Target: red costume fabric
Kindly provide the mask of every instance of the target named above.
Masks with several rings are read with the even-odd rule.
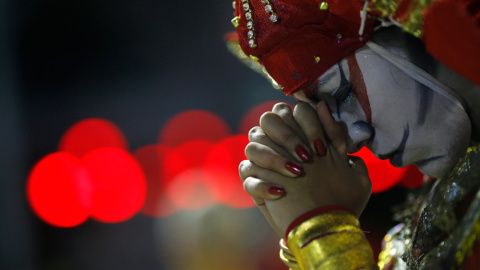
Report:
[[[265,11],[265,5],[260,0],[246,2],[238,0],[236,4],[235,14],[239,20],[239,24],[237,28],[238,39],[243,52],[248,56],[253,56],[259,59],[259,63],[265,67],[268,73],[276,82],[282,86],[282,91],[288,95],[304,87],[312,82],[332,66],[364,45],[373,31],[373,18],[367,18],[363,35],[359,35],[361,24],[360,12],[363,8],[363,3],[359,1],[351,1],[347,6],[343,0],[332,0],[325,4],[324,9],[319,8],[320,1],[306,0],[299,0],[295,1],[281,0],[270,3],[278,16],[278,22],[271,22],[269,13]],[[256,47],[249,46],[250,39],[247,34],[250,29],[247,26],[248,21],[244,7],[245,3],[249,3],[253,19]]]

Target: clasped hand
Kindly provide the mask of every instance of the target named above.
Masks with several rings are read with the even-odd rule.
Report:
[[[347,155],[345,133],[342,127],[332,116],[328,104],[323,101],[318,103],[316,110],[308,104],[302,102],[298,103],[293,111],[286,103],[277,103],[271,112],[264,113],[260,119],[260,126],[252,128],[249,133],[250,142],[245,149],[245,153],[248,160],[242,161],[239,167],[240,176],[244,184],[244,188],[252,197],[255,203],[278,234],[283,237],[288,226],[297,218],[303,214],[318,208],[332,205],[345,207],[352,210],[358,218],[366,205],[371,193],[371,184],[366,166],[360,158]]]

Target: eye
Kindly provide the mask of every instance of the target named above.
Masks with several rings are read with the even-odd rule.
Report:
[[[350,99],[353,93],[352,88],[352,84],[347,80],[342,80],[341,84],[340,85],[331,95],[337,102],[338,106],[348,102]]]

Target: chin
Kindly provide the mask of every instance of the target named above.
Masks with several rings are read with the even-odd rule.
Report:
[[[436,179],[442,178],[447,176],[448,174],[458,162],[458,158],[446,157],[445,157],[440,159],[430,162],[426,164],[420,164],[415,166],[421,171],[421,172],[429,177]]]

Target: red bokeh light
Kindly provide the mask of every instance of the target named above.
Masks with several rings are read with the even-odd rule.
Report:
[[[92,185],[88,173],[78,158],[69,153],[63,152],[56,152],[45,157],[36,164],[28,178],[27,185],[27,195],[30,204],[34,212],[44,221],[52,225],[60,227],[72,227],[80,224],[87,220],[90,214],[92,205]]]
[[[239,163],[246,158],[244,152],[245,147],[248,143],[248,139],[247,135],[237,135],[224,139],[213,147],[206,158],[204,166],[205,180],[208,183],[218,202],[237,208],[246,208],[254,206],[253,200],[251,198],[243,189],[243,184],[239,176],[238,169]]]
[[[423,186],[425,182],[425,176],[417,167],[413,165],[408,165],[410,166],[405,167],[407,171],[403,179],[399,184],[404,187],[411,188],[417,188]]]
[[[272,111],[273,106],[282,101],[268,101],[255,106],[251,109],[243,116],[241,121],[237,129],[239,134],[248,134],[249,130],[255,126],[259,126],[259,120],[262,114],[268,111]],[[289,106],[293,107],[292,105]]]
[[[91,118],[79,122],[72,126],[63,136],[59,144],[59,151],[63,151],[71,153],[80,158],[81,158],[86,154],[95,149],[103,147],[117,147],[123,149],[128,150],[128,144],[123,134],[117,126],[111,122],[103,119]]]
[[[370,178],[372,182],[372,193],[377,193],[385,191],[391,188],[396,185],[402,180],[405,175],[407,170],[404,168],[397,168],[391,165],[388,160],[381,160],[377,158],[365,147],[358,152],[354,154],[362,158],[366,164],[368,169]]]
[[[134,158],[127,152],[118,148],[102,148],[89,152],[82,160],[90,175],[94,190],[93,197],[92,217],[97,220],[104,222],[119,222],[127,220],[137,213],[142,207],[145,201],[146,193],[146,183],[145,176],[140,166]]]
[[[217,142],[231,134],[231,130],[226,122],[215,114],[206,111],[198,110],[190,110],[177,115],[168,121],[161,130],[159,137],[159,143],[171,146],[177,146],[183,143],[193,140],[205,140],[213,142]]]
[[[170,148],[164,145],[147,145],[135,151],[134,155],[144,171],[147,182],[147,191],[146,200],[142,210],[145,215],[153,217],[164,217],[174,213],[178,208],[169,200],[167,198],[165,194],[167,177],[165,170],[165,161],[171,150]]]
[[[194,210],[208,207],[216,203],[215,197],[213,195],[210,187],[204,180],[203,166],[206,156],[213,147],[214,143],[203,140],[192,140],[181,145],[171,151],[165,161],[166,189],[166,197],[179,208],[190,210]]]

